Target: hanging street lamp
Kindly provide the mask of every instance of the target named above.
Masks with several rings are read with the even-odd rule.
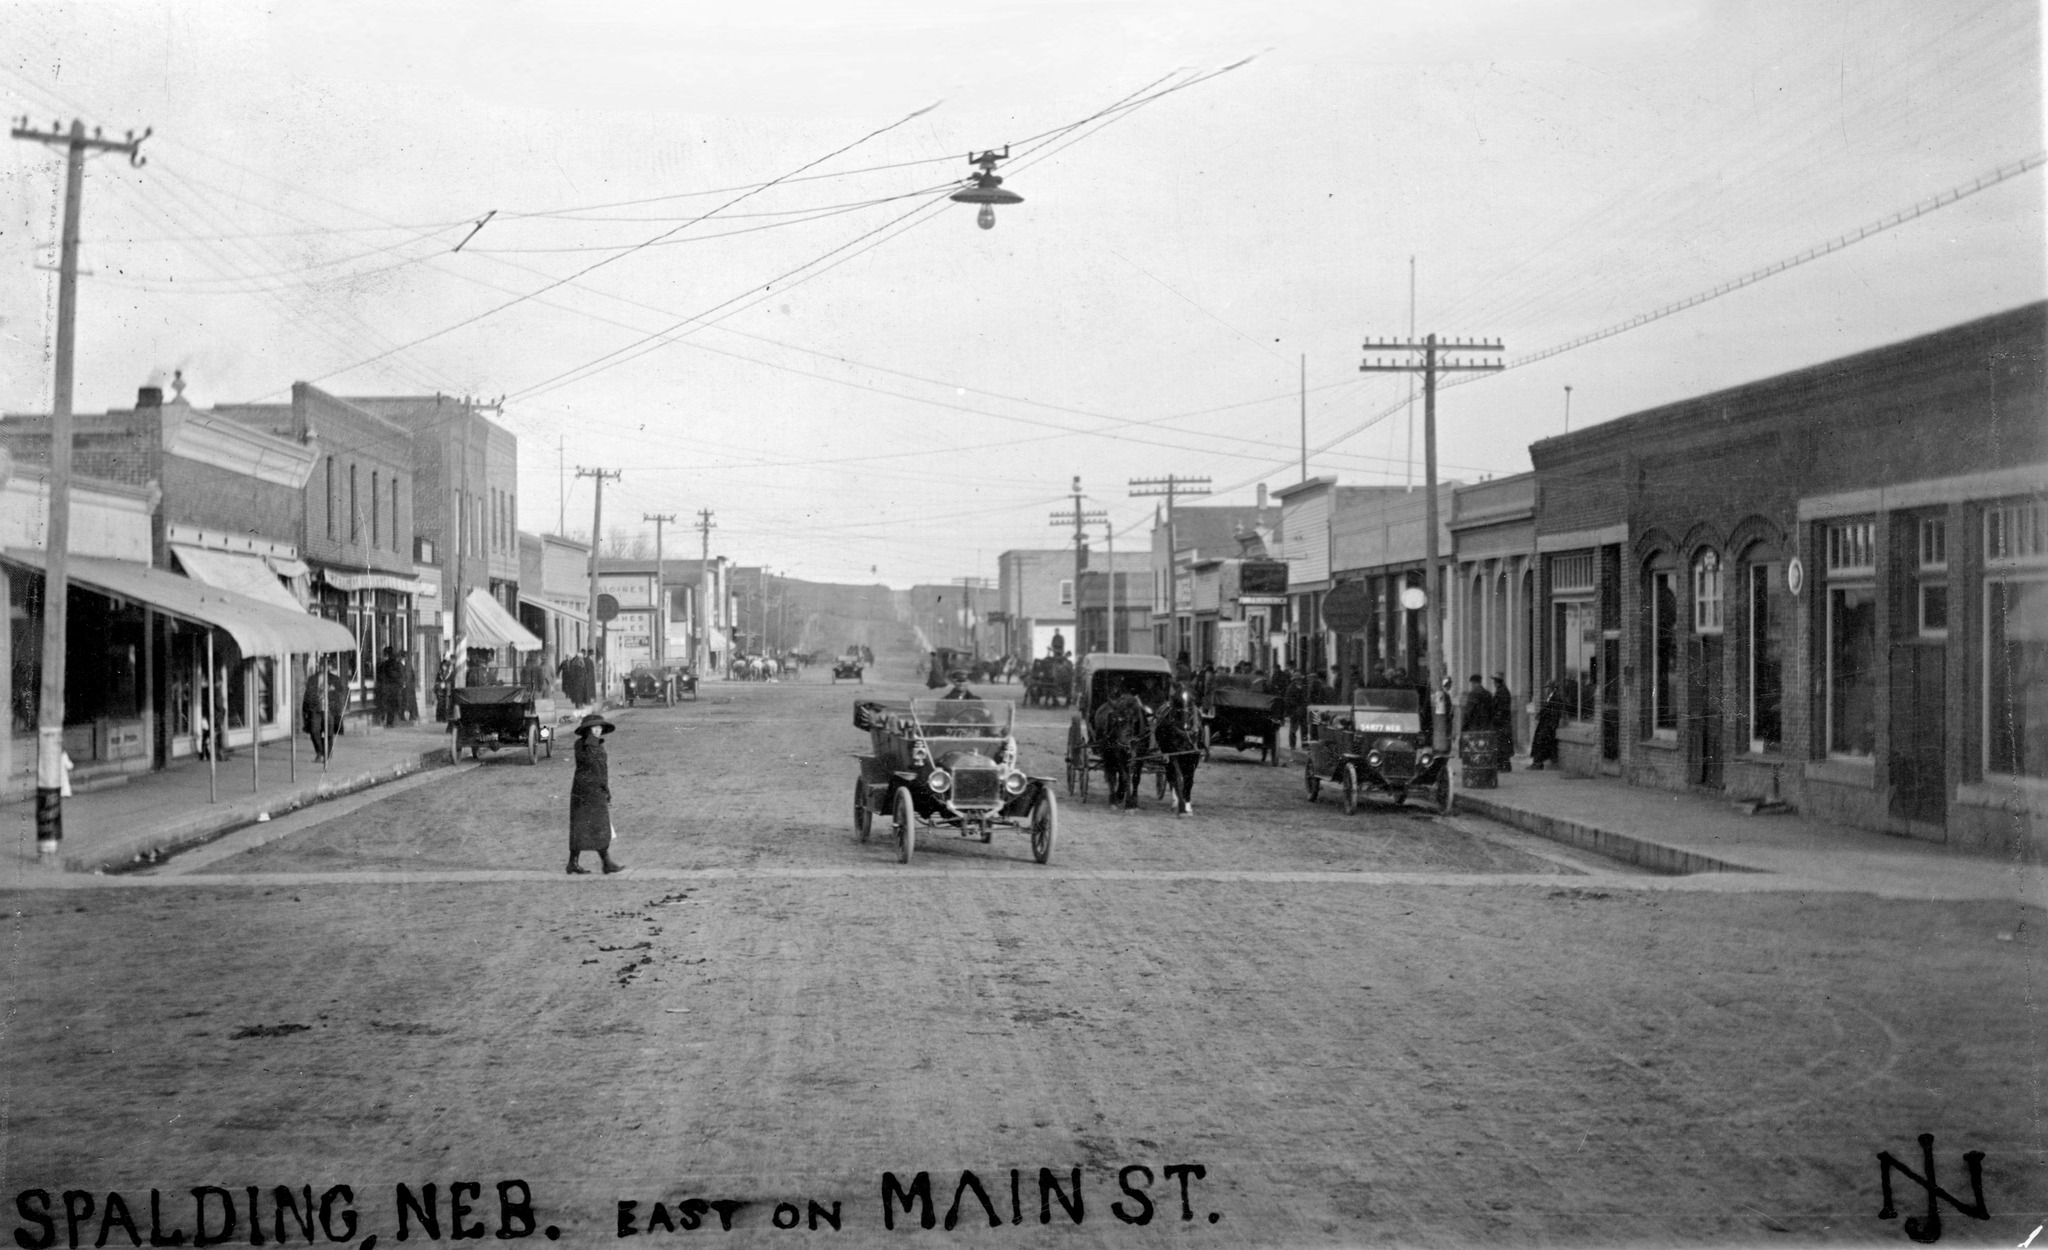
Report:
[[[994,173],[997,162],[1010,158],[1007,144],[999,155],[992,150],[968,158],[972,164],[979,166],[979,172],[971,174],[972,184],[952,194],[949,198],[956,202],[977,204],[981,206],[976,219],[980,228],[987,230],[995,227],[994,205],[1023,203],[1023,197],[1001,187],[1003,179]]]

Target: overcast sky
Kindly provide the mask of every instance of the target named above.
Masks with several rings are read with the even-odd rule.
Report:
[[[0,4],[0,92],[9,114],[154,131],[142,169],[105,156],[87,167],[76,402],[82,412],[132,404],[136,386],[184,369],[195,404],[280,399],[301,379],[339,394],[498,394],[521,445],[520,526],[556,528],[564,463],[624,470],[607,492],[607,531],[651,513],[716,512],[714,551],[808,578],[896,583],[993,573],[1000,550],[1062,544],[1048,522],[1074,477],[1140,543],[1153,509],[1126,496],[1131,476],[1208,475],[1226,503],[1300,478],[1299,361],[1306,356],[1309,471],[1361,484],[1420,479],[1398,376],[1359,374],[1361,340],[1409,332],[1411,256],[1418,331],[1504,340],[1509,363],[1718,287],[2041,153],[2040,9],[2030,2],[1565,3],[846,2],[819,4],[177,3]],[[2044,297],[2043,174],[2038,167],[1835,252],[1655,323],[1442,393],[1443,473],[1466,479],[1525,470],[1530,441],[1573,428],[1900,339]],[[0,408],[48,407],[62,163],[54,149],[16,141],[0,149]],[[945,202],[971,150],[1011,143],[1006,185],[1026,198],[982,232],[972,207]],[[567,527],[588,528],[592,493],[569,478]],[[1188,83],[1133,110],[1103,110]]]

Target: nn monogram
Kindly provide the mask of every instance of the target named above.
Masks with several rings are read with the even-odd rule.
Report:
[[[1917,1138],[1922,1154],[1924,1174],[1916,1173],[1887,1152],[1879,1152],[1882,1205],[1878,1215],[1882,1219],[1896,1219],[1891,1180],[1892,1171],[1897,1171],[1922,1188],[1927,1197],[1927,1211],[1924,1217],[1908,1216],[1903,1223],[1904,1232],[1915,1242],[1932,1245],[1942,1234],[1938,1203],[1945,1201],[1959,1212],[1980,1220],[1989,1219],[1989,1213],[1983,1198],[1981,1176],[1984,1151],[1968,1151],[1961,1156],[1968,1175],[1973,1202],[1965,1204],[1936,1184],[1933,1135],[1924,1133]]]

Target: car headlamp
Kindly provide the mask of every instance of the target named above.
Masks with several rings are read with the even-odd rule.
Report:
[[[1366,762],[1370,767],[1377,768],[1381,765],[1383,757],[1380,751],[1376,750],[1371,750],[1366,757]]]
[[[1419,766],[1426,766],[1433,762],[1435,754],[1431,748],[1423,747],[1417,752],[1417,761]]]
[[[944,793],[950,789],[952,779],[949,773],[943,768],[933,768],[929,774],[927,780],[927,787],[935,793]]]
[[[1026,776],[1020,772],[1012,772],[1004,780],[1003,785],[1006,792],[1012,796],[1021,794],[1027,786]]]

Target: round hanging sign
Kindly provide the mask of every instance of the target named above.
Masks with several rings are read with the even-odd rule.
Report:
[[[1428,595],[1426,590],[1419,586],[1409,586],[1402,590],[1400,598],[1401,606],[1405,609],[1413,611],[1420,610],[1428,605]]]
[[[1786,569],[1786,585],[1791,594],[1798,596],[1801,592],[1803,585],[1803,565],[1799,558],[1795,557],[1788,562]]]

